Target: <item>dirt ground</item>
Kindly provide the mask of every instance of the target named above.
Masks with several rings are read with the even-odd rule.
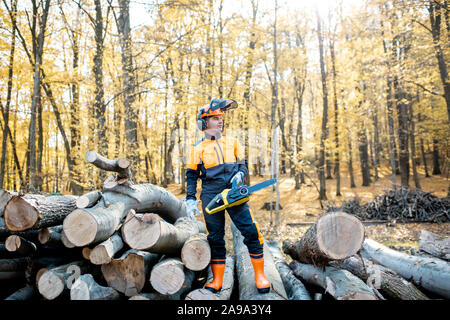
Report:
[[[289,226],[290,223],[305,222],[314,222],[323,213],[316,188],[308,178],[299,190],[295,190],[295,180],[282,174],[279,179],[280,201],[282,208],[279,212],[279,225],[275,224],[276,219],[274,211],[270,217],[270,211],[261,209],[264,203],[270,201],[271,193],[271,187],[258,191],[251,195],[249,203],[255,218],[266,240],[277,240],[280,246],[284,240],[294,241],[299,239],[310,226]],[[410,253],[411,248],[417,249],[419,237],[422,229],[446,236],[450,236],[450,223],[397,223],[393,227],[387,224],[369,225],[365,226],[366,237],[377,241],[389,247]],[[359,198],[363,204],[373,200],[377,194],[382,194],[391,187],[390,172],[387,168],[379,171],[379,179],[367,187],[361,187],[362,179],[357,173],[355,177],[356,188],[350,188],[350,179],[346,171],[341,173],[341,196],[336,197],[336,179],[326,180],[326,185],[328,201],[333,201],[336,205],[340,206],[340,201]],[[439,197],[446,197],[449,183],[449,179],[442,175],[433,176],[426,178],[424,173],[419,169],[421,189],[425,191],[430,192]],[[230,220],[227,215],[226,235],[227,250],[232,250],[232,239],[229,224]],[[179,198],[186,196],[181,192],[181,185],[172,184],[167,188]],[[251,185],[252,185],[270,178],[270,177],[257,177],[251,176]],[[273,192],[273,202],[276,198],[277,193]],[[400,185],[400,176],[396,182]],[[324,208],[327,201],[322,201]],[[199,199],[200,190],[199,189],[197,195]],[[410,181],[414,183],[411,176]],[[201,182],[197,184],[200,188]]]

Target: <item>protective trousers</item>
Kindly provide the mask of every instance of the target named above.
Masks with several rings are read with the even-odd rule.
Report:
[[[244,244],[247,246],[250,256],[255,259],[263,258],[263,237],[260,231],[257,223],[252,216],[249,204],[247,202],[237,206],[231,207],[226,209],[231,219],[244,238]],[[216,194],[202,193],[200,197],[202,202],[202,209],[206,225],[208,242],[211,248],[211,264],[225,264],[226,252],[224,237],[225,233],[225,210],[211,214],[208,214],[205,210],[205,208],[209,202],[213,199]]]

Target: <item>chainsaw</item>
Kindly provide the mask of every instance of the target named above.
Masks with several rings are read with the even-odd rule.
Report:
[[[237,182],[233,182],[231,189],[225,189],[220,193],[215,196],[208,204],[205,209],[208,214],[213,214],[221,211],[227,208],[239,205],[249,201],[249,196],[253,193],[276,183],[278,179],[270,179],[267,180],[249,187],[250,186],[242,185],[238,186]]]

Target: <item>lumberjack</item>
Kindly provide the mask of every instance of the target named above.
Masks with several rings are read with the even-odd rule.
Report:
[[[226,110],[237,107],[237,103],[230,99],[213,99],[209,104],[202,107],[197,118],[198,129],[205,132],[205,137],[193,145],[190,152],[186,170],[187,190],[186,200],[187,214],[192,217],[199,214],[198,203],[196,196],[197,180],[202,179],[202,191],[200,197],[202,204],[202,208],[207,230],[207,238],[211,248],[211,267],[213,275],[213,281],[206,284],[205,288],[215,293],[221,289],[225,267],[226,251],[224,238],[225,210],[209,214],[204,210],[209,202],[219,193],[235,184],[241,185],[248,170],[247,162],[244,158],[243,148],[235,138],[222,135],[224,121],[222,117]],[[234,223],[244,237],[244,242],[248,249],[255,274],[256,285],[259,293],[268,293],[270,289],[270,284],[264,273],[263,238],[258,225],[252,214],[249,204],[247,202],[225,209]]]

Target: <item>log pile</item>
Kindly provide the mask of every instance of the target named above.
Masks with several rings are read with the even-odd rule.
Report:
[[[340,207],[333,203],[326,204],[325,212],[341,211],[358,216],[363,220],[368,219],[407,222],[432,222],[441,223],[450,221],[450,198],[447,197],[441,198],[434,195],[430,192],[425,192],[419,189],[414,189],[405,187],[401,187],[396,189],[386,190],[384,194],[377,195],[375,199],[365,204],[361,204],[360,200],[356,199],[348,201],[343,201]]]
[[[0,299],[11,300],[253,300],[310,300],[315,299],[366,300],[391,299],[414,300],[450,298],[450,268],[448,262],[448,240],[423,232],[419,249],[432,256],[412,256],[392,250],[365,237],[364,226],[358,218],[342,211],[325,212],[297,241],[283,241],[281,249],[276,241],[264,241],[265,273],[272,286],[269,293],[259,294],[256,288],[250,257],[242,236],[232,222],[233,251],[227,254],[222,291],[216,294],[204,289],[204,285],[213,279],[209,263],[211,256],[204,223],[187,217],[185,204],[165,189],[151,184],[135,184],[132,180],[129,161],[125,159],[109,160],[91,151],[85,156],[88,162],[98,167],[116,173],[107,178],[101,191],[94,190],[80,197],[66,196],[24,195],[0,189]]]
[[[328,212],[321,216],[316,223],[311,226],[297,242],[284,241],[282,245],[284,253],[292,258],[288,269],[283,273],[293,273],[305,286],[300,286],[300,293],[304,293],[303,288],[310,290],[309,295],[302,299],[318,294],[338,300],[385,300],[389,299],[403,300],[450,299],[450,266],[446,260],[439,258],[445,256],[441,250],[427,250],[436,256],[414,256],[391,249],[371,239],[366,238],[361,241],[360,232],[362,225],[356,218],[355,223],[346,223],[346,228],[340,227],[339,217],[356,217],[342,212]],[[434,240],[434,245],[429,247],[447,248],[448,239],[432,237],[425,232],[428,241]],[[336,239],[334,243],[321,240],[325,232],[328,237]],[[276,245],[271,243],[276,252]],[[326,228],[326,222],[331,222]],[[279,260],[283,259],[277,254]],[[340,255],[335,255],[338,250]],[[282,266],[282,262],[277,262]]]
[[[104,182],[102,190],[95,190],[79,197],[70,195],[54,196],[39,194],[21,194],[0,189],[0,264],[1,298],[9,300],[27,300],[31,299],[50,300],[121,300],[139,297],[147,299],[184,299],[189,292],[200,288],[204,284],[199,280],[207,271],[211,255],[204,223],[187,217],[185,204],[164,188],[150,184],[135,184],[132,180],[130,163],[127,159],[109,160],[90,150],[86,155],[86,160],[101,169],[114,172]],[[235,279],[231,271],[231,282]]]

